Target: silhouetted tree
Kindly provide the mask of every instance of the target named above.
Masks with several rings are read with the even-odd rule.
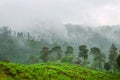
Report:
[[[100,51],[100,49],[96,47],[92,47],[94,48],[91,48],[91,52],[89,53],[91,53],[95,56],[99,55]]]
[[[80,45],[79,48],[80,52],[79,53],[79,57],[83,57],[85,59],[83,60],[88,59],[88,51],[90,50],[88,50],[86,45]]]
[[[89,50],[88,50],[86,45],[80,45],[79,48],[79,57],[83,57],[84,59],[83,65],[85,65],[89,62],[87,60],[88,58],[88,54]]]
[[[96,70],[97,69],[101,70],[102,68],[102,63],[106,62],[105,61],[105,56],[102,52],[101,54],[101,50],[99,48],[95,47],[93,47],[92,49],[91,47],[91,52],[94,56],[93,63],[94,61],[93,66]]]
[[[104,63],[104,67],[106,71],[107,69],[109,71],[111,68],[111,66],[109,62],[105,62],[107,63]]]
[[[39,53],[41,53],[40,58],[43,62],[47,62],[48,60],[48,56],[50,52],[48,47],[43,47],[41,52]]]
[[[116,60],[119,71],[120,69],[120,55],[119,55]]]
[[[70,62],[71,63],[74,57],[73,56],[74,50],[72,46],[70,46],[66,47],[66,49],[65,54],[62,60],[62,62]]]
[[[116,46],[113,44],[112,44],[109,50],[109,61],[113,70],[115,70],[116,66],[116,62],[117,54],[118,54]]]
[[[66,48],[65,55],[73,55],[74,51],[73,47],[71,46],[67,46]]]
[[[56,46],[52,48],[51,51],[51,52],[55,52],[56,54],[56,58],[57,60],[61,60],[62,56],[62,51],[60,46]]]

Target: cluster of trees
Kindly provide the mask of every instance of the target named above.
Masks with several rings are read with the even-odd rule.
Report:
[[[13,31],[7,27],[3,27],[1,28],[0,29],[0,61],[11,62],[23,63],[28,64],[36,63],[41,62],[55,61],[66,62],[77,64],[85,65],[89,65],[89,64],[95,69],[102,70],[103,68],[107,70],[117,71],[115,70],[120,69],[120,55],[118,50],[114,44],[112,44],[108,51],[109,51],[109,54],[105,53],[105,52],[103,53],[101,49],[96,47],[93,47],[89,49],[88,48],[86,45],[80,45],[79,47],[79,51],[77,56],[75,56],[76,50],[72,45],[70,46],[68,46],[68,44],[63,45],[65,46],[57,46],[59,45],[58,44],[54,44],[48,45],[42,37],[40,41],[36,41],[30,34],[31,33],[24,34],[26,33],[21,32],[17,32]],[[91,63],[89,60],[91,53],[93,56],[93,60]],[[47,47],[42,47],[45,45],[47,45]],[[41,53],[40,50],[40,48],[42,48]],[[35,56],[39,56],[40,57],[37,57]],[[39,55],[39,52],[40,54],[40,56]],[[56,46],[54,45],[58,45]]]
[[[91,67],[92,65],[92,68],[99,70],[104,70],[102,69],[114,71],[119,69],[120,67],[120,56],[118,50],[114,44],[113,43],[109,49],[109,55],[107,59],[107,56],[103,53],[102,53],[101,49],[100,49],[96,47],[89,48],[91,49],[89,50],[86,45],[80,45],[79,47],[79,51],[78,56],[74,56],[74,48],[71,46],[67,46],[65,51],[64,52],[60,46],[56,46],[50,49],[47,47],[43,47],[41,52],[40,53],[40,58],[42,62],[55,61],[67,62],[76,64],[80,64],[85,66],[89,64],[92,64]],[[93,56],[93,61],[94,62],[90,63],[88,60],[90,54],[94,55]],[[82,58],[83,60],[83,61],[81,60]],[[53,56],[50,56],[51,55]]]
[[[27,56],[29,57],[29,55],[34,54],[39,54],[39,50],[40,46],[41,43],[39,41],[35,41],[34,38],[29,34],[31,33],[27,33],[25,36],[25,33],[21,32],[11,31],[13,30],[9,29],[9,27],[5,26],[1,28],[0,29],[0,61],[5,61],[10,62],[8,61],[18,63],[24,63],[25,65]]]

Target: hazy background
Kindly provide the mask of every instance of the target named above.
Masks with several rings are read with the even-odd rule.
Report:
[[[27,30],[28,28],[33,30],[37,28],[38,31],[38,28],[46,29],[55,28],[60,31],[64,31],[64,28],[62,24],[67,23],[78,24],[95,26],[102,25],[115,25],[120,23],[120,8],[119,10],[120,5],[120,1],[118,0],[0,0],[0,26],[2,26],[6,25],[18,30]],[[61,26],[58,26],[59,25]]]
[[[14,30],[18,32],[23,32],[26,36],[28,31],[32,37],[32,39],[27,41],[25,39],[27,38],[23,35],[22,39],[15,38],[11,38],[14,40],[9,39],[15,43],[14,45],[10,42],[8,42],[10,46],[8,46],[7,41],[5,42],[6,39],[1,41],[2,44],[4,40],[4,43],[5,47],[1,45],[4,49],[0,49],[5,51],[2,51],[6,53],[6,49],[10,49],[7,52],[14,53],[14,55],[9,54],[5,54],[9,57],[10,55],[12,56],[11,58],[15,57],[13,61],[17,61],[15,60],[17,59],[23,62],[26,60],[26,56],[29,57],[31,53],[33,55],[34,53],[39,55],[40,49],[40,47],[42,47],[46,45],[42,43],[46,41],[46,44],[51,43],[55,44],[53,46],[57,44],[61,45],[64,47],[68,45],[70,45],[74,46],[76,55],[78,52],[78,47],[80,44],[84,44],[88,46],[90,48],[96,46],[100,48],[106,53],[108,53],[108,50],[112,43],[116,44],[120,49],[120,41],[119,43],[120,37],[119,39],[120,31],[120,8],[119,10],[120,5],[120,1],[118,0],[0,0],[0,27],[5,26],[7,26],[14,31]],[[37,40],[41,42],[34,42],[35,46],[33,46],[32,42],[29,41],[33,41],[33,37],[38,38]],[[24,58],[22,61],[23,55],[24,54],[25,54]],[[110,25],[111,26],[106,26],[106,25]],[[53,47],[51,45],[51,44],[49,46]],[[1,36],[0,39],[2,38]],[[17,58],[20,57],[19,59]]]
[[[76,30],[73,32],[78,32],[78,34],[79,34],[83,33],[85,37],[86,36],[89,36],[84,33],[82,32],[81,28],[76,28],[78,27],[92,27],[93,30],[91,30],[93,32],[94,30],[96,34],[97,33],[110,40],[111,36],[115,36],[112,31],[106,32],[108,33],[102,33],[104,32],[100,30],[100,28],[95,29],[96,25],[97,27],[105,25],[111,25],[109,26],[115,25],[119,25],[120,23],[120,8],[119,10],[120,5],[120,1],[118,0],[75,0],[0,0],[0,27],[4,26],[8,26],[14,30],[19,31],[26,32],[30,32],[33,34],[42,34],[48,37],[52,37],[55,38],[54,35],[60,40],[61,37],[64,40],[77,39],[78,38],[82,39],[76,34],[71,32],[73,31],[70,30]],[[70,26],[70,25],[66,27],[66,25],[64,25],[69,23],[75,25],[73,24],[81,25],[76,27],[74,26]],[[115,33],[117,29],[115,27],[114,31]],[[91,29],[89,28],[87,29],[89,30]],[[116,40],[116,36],[114,39]]]

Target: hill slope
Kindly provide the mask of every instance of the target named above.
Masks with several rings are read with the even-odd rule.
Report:
[[[92,70],[91,69],[82,67],[83,66],[69,64],[63,63],[45,63],[30,65],[27,66],[19,64],[7,63],[0,62],[0,80],[120,80],[119,76],[117,75],[104,72],[103,72]]]

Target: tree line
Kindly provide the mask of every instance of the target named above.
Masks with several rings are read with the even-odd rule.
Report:
[[[113,44],[111,46],[108,51],[109,53],[107,57],[106,53],[103,53],[101,49],[96,47],[93,47],[89,49],[88,48],[86,45],[81,45],[79,46],[79,50],[78,55],[75,56],[74,54],[75,52],[75,48],[71,45],[72,46],[65,45],[65,46],[60,46],[56,44],[52,45],[54,44],[44,47],[43,46],[48,44],[44,41],[44,39],[39,41],[35,41],[34,39],[35,38],[31,36],[30,33],[26,33],[28,34],[26,35],[22,32],[17,32],[13,31],[7,27],[2,27],[4,28],[0,28],[0,61],[11,62],[19,62],[23,63],[28,64],[39,62],[45,62],[54,61],[65,62],[69,63],[80,64],[86,66],[90,64],[91,67],[98,70],[102,70],[104,69],[108,70],[115,71],[119,69],[120,69],[120,56],[118,48]],[[93,61],[91,62],[89,61],[90,55],[93,55]],[[12,31],[14,34],[14,36],[11,35]],[[35,54],[40,57],[35,57],[35,55],[33,54]],[[67,48],[65,49],[63,49],[63,47]],[[40,48],[42,48],[41,52],[40,49]],[[24,37],[26,36],[26,38]],[[26,60],[27,58],[27,62]],[[58,46],[55,46],[56,45]],[[12,60],[13,59],[15,60]]]
[[[80,64],[86,66],[89,64],[91,64],[91,66],[93,69],[99,70],[103,70],[103,69],[107,70],[116,71],[120,68],[120,55],[118,50],[114,44],[112,44],[108,51],[109,51],[109,55],[107,59],[107,55],[106,57],[105,53],[102,52],[101,49],[100,49],[96,47],[89,48],[91,49],[89,50],[86,45],[80,45],[79,48],[79,52],[77,56],[74,56],[74,48],[71,46],[67,46],[65,51],[64,52],[60,46],[54,46],[54,47],[50,49],[47,47],[43,47],[41,52],[40,53],[40,58],[42,62],[56,61],[65,62],[76,64]],[[88,55],[92,54],[93,55],[93,59],[92,63],[89,62],[88,59],[90,56]],[[83,62],[82,60],[83,58]],[[50,56],[51,55],[53,56]]]

